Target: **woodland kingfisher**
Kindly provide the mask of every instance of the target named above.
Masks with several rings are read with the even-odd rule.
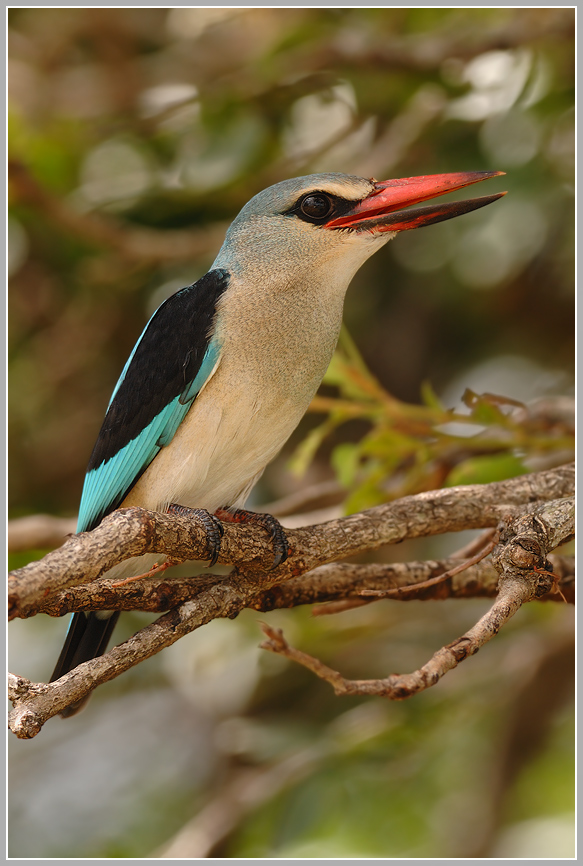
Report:
[[[402,209],[504,173],[493,171],[453,173],[380,181],[337,173],[314,174],[280,182],[253,196],[233,221],[210,271],[195,283],[174,293],[157,309],[142,332],[116,384],[87,469],[80,506],[77,532],[93,530],[107,514],[120,507],[137,506],[153,511],[190,511],[206,525],[211,562],[216,561],[222,534],[220,519],[261,522],[272,534],[275,568],[285,560],[288,549],[284,531],[275,518],[242,509],[252,488],[299,423],[323,378],[339,337],[345,293],[353,276],[367,259],[400,231],[431,225],[491,204],[505,192],[462,201]],[[52,682],[81,663],[104,653],[119,613],[115,612],[74,613],[66,640],[52,677]],[[153,554],[124,561],[107,574],[123,578],[150,569],[157,557]],[[85,701],[63,710],[62,716],[73,715]]]

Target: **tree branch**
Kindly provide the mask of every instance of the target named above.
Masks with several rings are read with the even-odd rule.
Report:
[[[349,680],[317,659],[290,646],[280,629],[276,629],[264,623],[262,627],[268,639],[262,643],[261,647],[286,657],[302,665],[332,685],[337,695],[376,695],[395,700],[402,700],[436,684],[444,675],[468,657],[474,654],[497,633],[525,602],[541,597],[552,589],[554,577],[551,564],[546,557],[549,546],[555,547],[574,536],[574,502],[569,498],[552,503],[544,503],[534,512],[514,519],[506,518],[502,523],[500,542],[492,552],[492,561],[500,576],[498,597],[488,612],[464,635],[437,651],[429,661],[414,673],[402,675],[393,674],[384,679],[366,680]]]
[[[112,249],[129,261],[137,261],[141,264],[190,260],[207,255],[219,247],[224,237],[226,226],[219,224],[210,227],[193,230],[158,230],[144,227],[136,228],[103,213],[92,213],[74,209],[64,200],[55,196],[35,178],[26,165],[21,160],[11,159],[9,163],[9,178],[12,191],[18,201],[32,205],[52,223],[65,231],[68,236],[80,238],[88,243]]]
[[[37,514],[9,520],[8,525],[8,552],[15,552],[28,551],[32,549],[49,549],[61,546],[67,537],[75,533],[77,520],[73,518],[60,518],[44,514]]]
[[[459,564],[459,558],[384,564],[358,564],[332,563],[321,566],[263,592],[248,602],[248,607],[262,612],[308,604],[330,603],[314,609],[313,615],[320,615],[370,603],[381,598],[361,598],[359,593],[376,591],[380,594],[406,587],[408,591],[392,597],[401,600],[440,600],[452,598],[496,597],[499,576],[489,559],[437,583],[425,587],[427,582],[441,576]],[[196,597],[205,590],[224,579],[222,575],[205,574],[183,577],[167,576],[146,578],[120,586],[116,580],[103,578],[88,584],[57,591],[44,597],[33,612],[58,617],[77,611],[110,610],[162,613]],[[543,600],[575,602],[575,561],[573,556],[551,556],[552,571],[559,579],[554,589],[544,596]]]
[[[410,539],[463,530],[496,526],[500,519],[515,512],[517,507],[572,495],[574,491],[574,465],[570,464],[552,470],[485,485],[474,485],[423,492],[340,519],[287,532],[291,552],[287,561],[277,569],[277,583],[302,574],[321,564]],[[25,618],[37,612],[41,599],[53,592],[97,579],[123,560],[147,553],[166,554],[175,561],[204,560],[209,556],[204,525],[188,517],[150,512],[136,507],[112,512],[94,531],[76,535],[57,550],[9,574],[9,616]],[[218,562],[243,568],[249,578],[272,567],[271,543],[265,532],[252,527],[224,523],[224,533]]]
[[[555,547],[572,534],[572,500],[563,500],[573,493],[573,466],[569,466],[497,483],[424,492],[352,516],[289,532],[290,555],[285,564],[270,572],[272,549],[266,533],[258,527],[226,524],[219,561],[236,566],[226,577],[205,575],[197,580],[190,597],[101,657],[85,662],[52,684],[33,684],[18,676],[11,679],[11,698],[15,704],[9,722],[14,733],[23,738],[35,736],[46,720],[94,689],[214,618],[236,616],[243,608],[270,609],[284,585],[333,560],[402,540],[471,528],[490,527],[518,512],[523,523],[504,523],[505,533],[515,532],[509,543],[514,551],[526,550],[524,538],[537,537],[541,552]],[[75,598],[73,587],[91,582],[85,590],[94,591],[92,609],[110,609],[113,589],[110,581],[94,581],[123,559],[149,552],[165,554],[178,561],[208,557],[204,527],[189,518],[131,508],[114,512],[93,532],[79,534],[39,561],[13,572],[9,578],[10,616],[28,617],[41,610],[47,599],[62,606],[54,612],[63,612],[64,597]],[[513,578],[522,588],[519,594],[506,588],[477,632],[444,649],[438,665],[440,676],[465,657],[490,637],[529,595],[523,584]],[[538,587],[553,588],[552,566],[544,553],[536,556]],[[139,581],[115,589],[119,599],[146,592]],[[154,580],[152,591],[160,597],[172,580]],[[319,576],[303,578],[307,595]],[[425,676],[434,679],[435,662]],[[455,648],[461,641],[466,649]],[[411,686],[410,694],[420,688]]]

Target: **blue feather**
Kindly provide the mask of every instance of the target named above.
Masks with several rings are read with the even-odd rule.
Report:
[[[162,448],[170,443],[196,397],[213,373],[220,356],[220,345],[215,338],[209,344],[196,377],[188,384],[180,395],[175,398],[133,439],[112,457],[86,474],[80,505],[77,532],[82,532],[88,527],[95,526],[105,515],[119,506],[136,481]],[[130,362],[128,362],[114,392],[118,389]]]

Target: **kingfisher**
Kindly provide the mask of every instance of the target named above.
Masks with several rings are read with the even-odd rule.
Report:
[[[504,173],[495,170],[422,176],[381,181],[338,173],[314,174],[282,181],[255,195],[232,222],[210,271],[191,286],[181,289],[164,301],[147,323],[119,377],[89,461],[80,504],[77,533],[95,529],[106,515],[120,507],[138,506],[151,511],[191,514],[206,526],[210,563],[217,561],[224,520],[261,523],[269,532],[273,543],[274,569],[284,562],[288,551],[284,530],[275,518],[246,511],[244,506],[251,489],[299,423],[321,383],[338,340],[346,291],[354,274],[368,258],[401,231],[428,226],[472,211],[498,200],[505,192],[461,201],[410,207]],[[104,653],[120,612],[74,613],[51,683],[82,662]],[[125,578],[153,568],[156,554],[128,559],[109,571],[107,576]],[[72,716],[85,703],[86,698],[62,711],[61,716]]]

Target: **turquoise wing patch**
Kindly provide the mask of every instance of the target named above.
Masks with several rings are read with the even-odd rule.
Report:
[[[208,346],[198,373],[192,382],[188,383],[181,394],[173,399],[138,435],[109,459],[89,471],[85,477],[78,519],[77,533],[96,526],[104,516],[119,506],[131,488],[163,447],[169,444],[192,405],[195,399],[215,370],[220,356],[220,347],[214,339]]]

